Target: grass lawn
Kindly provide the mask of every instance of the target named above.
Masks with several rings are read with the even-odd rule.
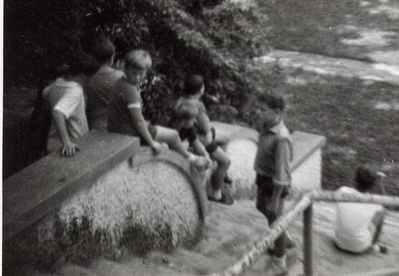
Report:
[[[355,59],[369,60],[367,54],[377,50],[383,50],[398,49],[399,21],[399,3],[394,1],[388,1],[370,0],[366,1],[354,0],[341,0],[337,1],[325,0],[311,0],[307,1],[287,0],[268,1],[262,0],[255,0],[259,7],[258,11],[267,15],[269,19],[266,25],[260,28],[266,30],[268,42],[271,46],[278,49],[312,53],[338,57],[343,57]],[[343,39],[358,39],[360,40],[344,43]]]
[[[398,144],[399,130],[399,110],[375,109],[376,103],[391,103],[399,98],[399,89],[388,84],[377,84],[365,85],[356,81],[338,80],[334,83],[320,84],[307,84],[299,86],[286,86],[283,93],[289,98],[290,107],[287,116],[290,126],[295,129],[318,133],[327,136],[327,144],[323,152],[323,188],[334,189],[343,185],[350,185],[356,168],[360,163],[365,162],[372,164],[380,168],[388,175],[386,182],[387,191],[393,195],[399,196],[399,148]]]

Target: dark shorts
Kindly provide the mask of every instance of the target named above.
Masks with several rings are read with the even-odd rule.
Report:
[[[212,127],[211,129],[212,137],[212,141],[208,146],[207,144],[206,149],[209,154],[213,154],[216,150],[218,146],[218,144],[216,142],[216,132],[215,128]]]
[[[157,134],[157,130],[156,126],[152,125],[154,124],[149,123],[147,127],[150,134],[153,139],[155,139],[155,138]],[[142,140],[144,139],[140,137],[140,144],[143,145],[148,145],[146,141]]]
[[[272,177],[262,176],[264,175],[257,174],[256,177],[257,193],[257,197],[258,199],[272,196],[273,192],[275,186],[274,186]],[[284,197],[288,196],[289,192],[288,188],[284,188],[281,194],[281,198],[286,198]]]

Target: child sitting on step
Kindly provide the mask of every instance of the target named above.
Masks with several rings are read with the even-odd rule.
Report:
[[[172,149],[182,154],[189,162],[200,170],[205,170],[210,166],[209,162],[206,158],[195,155],[191,153],[184,147],[177,131],[169,128],[153,125],[145,121],[142,112],[142,103],[141,92],[139,86],[145,79],[147,71],[152,67],[152,60],[148,52],[144,50],[134,50],[127,53],[125,57],[125,64],[124,73],[126,74],[117,81],[112,89],[112,93],[108,112],[108,131],[139,137],[141,142],[150,146],[157,155],[160,151],[160,142],[164,142]]]
[[[205,87],[203,78],[198,75],[190,75],[185,81],[183,92],[185,95],[179,98],[175,106],[175,111],[174,126],[179,132],[181,136],[188,132],[194,132],[205,147],[207,154],[213,160],[217,162],[217,167],[211,177],[211,190],[208,195],[209,199],[225,204],[233,204],[233,198],[227,192],[223,193],[222,192],[223,187],[231,161],[222,148],[218,145],[217,136],[215,129],[211,128],[209,119],[204,105],[200,99],[204,93]],[[220,140],[226,143],[228,140],[227,135],[223,135]],[[189,126],[189,131],[187,126]]]

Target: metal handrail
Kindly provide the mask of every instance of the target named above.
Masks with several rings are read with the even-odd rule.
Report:
[[[313,248],[312,244],[313,212],[313,202],[316,201],[343,202],[352,202],[378,204],[386,206],[396,207],[399,206],[399,197],[384,196],[369,194],[352,194],[339,192],[325,191],[313,191],[303,194],[300,200],[289,210],[282,216],[277,219],[271,226],[266,236],[255,242],[252,248],[239,260],[234,264],[223,271],[219,273],[213,273],[212,276],[220,275],[227,276],[240,274],[248,267],[255,262],[260,255],[270,246],[272,245],[274,241],[293,221],[300,212],[304,212],[304,226],[303,230],[304,246],[304,276],[313,276]]]

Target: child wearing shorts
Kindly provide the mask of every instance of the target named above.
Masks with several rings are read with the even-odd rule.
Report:
[[[191,153],[184,147],[177,131],[169,128],[153,125],[145,121],[142,112],[142,100],[139,85],[144,81],[147,71],[152,67],[152,60],[148,52],[144,50],[134,50],[127,53],[125,57],[125,66],[124,71],[125,75],[116,82],[112,90],[112,94],[109,106],[108,115],[108,131],[139,137],[142,143],[150,146],[157,155],[160,151],[160,142],[164,142],[172,149],[182,154],[193,165],[201,170],[207,169],[210,165],[206,158],[195,155]]]

